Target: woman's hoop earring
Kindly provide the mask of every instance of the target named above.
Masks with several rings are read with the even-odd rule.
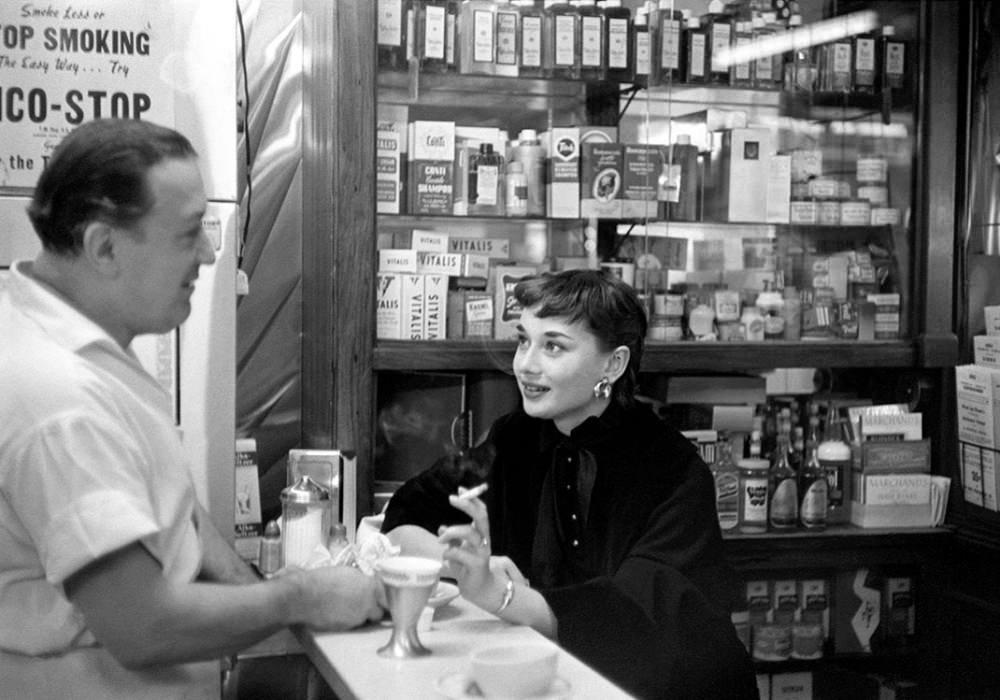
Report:
[[[594,397],[599,399],[606,400],[610,399],[613,384],[606,375],[594,386],[593,393]]]

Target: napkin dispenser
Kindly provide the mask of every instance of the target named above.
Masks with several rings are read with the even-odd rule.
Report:
[[[288,454],[287,465],[287,485],[293,485],[302,476],[308,476],[329,491],[330,523],[343,523],[346,529],[348,541],[355,542],[357,523],[357,460],[354,452],[334,449],[291,449]]]

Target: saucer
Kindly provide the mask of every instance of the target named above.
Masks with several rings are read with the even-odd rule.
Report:
[[[460,672],[451,672],[440,677],[435,683],[436,690],[451,700],[474,700],[485,697],[467,674]],[[571,692],[571,687],[569,682],[562,678],[557,676],[552,685],[546,693],[527,697],[519,700],[563,700],[569,697]],[[495,700],[503,700],[501,697]]]
[[[434,608],[438,608],[447,604],[456,598],[459,594],[459,590],[456,585],[443,581],[439,581],[435,589],[427,602],[427,606]]]

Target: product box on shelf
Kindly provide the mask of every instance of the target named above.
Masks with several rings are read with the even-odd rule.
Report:
[[[974,347],[974,364],[995,369],[1000,369],[1000,337],[987,335],[978,335],[973,337]]]
[[[517,338],[516,326],[520,317],[521,308],[515,298],[513,293],[517,283],[524,277],[536,275],[538,271],[535,266],[517,265],[499,265],[493,268],[493,275],[490,279],[490,287],[494,300],[494,314],[493,337],[499,340],[508,340]]]
[[[984,306],[985,334],[992,336],[1000,336],[1000,306],[996,305]]]
[[[491,293],[482,290],[464,289],[450,289],[448,296],[448,305],[447,320],[448,330],[447,335],[448,339],[473,338],[491,338],[493,334],[493,297]]]
[[[377,292],[376,329],[376,338],[381,339],[403,339],[402,290],[402,279],[405,273],[391,272],[378,272],[376,276]]]
[[[455,127],[454,180],[452,214],[463,216],[470,214],[470,205],[473,201],[470,189],[475,186],[475,180],[470,178],[470,160],[479,153],[480,145],[484,143],[491,144],[497,153],[503,153],[506,133],[495,127],[478,127],[458,125]]]
[[[424,279],[424,292],[423,305],[424,327],[423,335],[425,340],[441,340],[446,338],[448,286],[449,280],[448,276],[439,274],[425,274]]]
[[[245,561],[258,563],[261,536],[263,532],[259,486],[259,479],[256,440],[251,438],[237,438],[235,448],[235,507],[234,516],[235,532],[234,547],[236,551]]]
[[[403,197],[405,184],[403,175],[406,164],[408,129],[408,108],[404,105],[378,104],[376,123],[376,213],[395,214],[404,213]]]
[[[622,217],[623,195],[624,146],[618,143],[595,141],[585,141],[581,145],[580,188],[580,217],[590,218],[617,219]]]
[[[875,340],[885,340],[898,339],[900,330],[900,312],[901,298],[899,293],[881,293],[877,294],[867,294],[866,300],[875,304],[874,335]]]
[[[767,189],[765,209],[765,221],[769,223],[789,223],[790,215],[791,187],[791,155],[772,155],[770,159],[767,177]]]
[[[1000,452],[976,445],[960,442],[960,454],[963,494],[965,501],[985,508],[992,511],[1000,510],[1000,481],[997,477],[997,471],[1000,464]]]
[[[621,215],[625,218],[656,218],[658,209],[657,193],[660,174],[663,166],[663,152],[659,146],[640,144],[624,144],[623,198]]]
[[[956,384],[958,436],[960,441],[995,450],[1000,448],[1000,411],[996,408],[1000,402],[1000,370],[974,365],[960,365],[955,368]]]
[[[832,629],[835,652],[839,654],[872,653],[871,641],[880,624],[881,610],[881,588],[871,575],[870,569],[865,568],[855,570],[839,571],[835,574]]]
[[[550,218],[564,218],[577,219],[580,215],[580,127],[554,127],[542,136],[542,143],[547,147],[546,209]]]
[[[775,137],[771,128],[749,127],[715,132],[712,139],[713,147],[710,171],[713,175],[706,186],[704,219],[727,222],[767,222],[768,184],[772,158],[775,153]]]
[[[510,260],[510,240],[506,238],[487,238],[457,237],[453,236],[449,239],[447,252],[454,253],[483,255],[492,260]]]
[[[408,249],[380,249],[378,252],[378,272],[417,273],[418,254],[416,250]]]
[[[449,253],[449,238],[448,234],[436,231],[417,229],[403,233],[408,233],[406,244],[399,247],[406,247],[418,252],[439,253]]]
[[[418,253],[417,266],[418,272],[429,274],[438,274],[455,277],[463,276],[463,255],[452,253]]]
[[[453,213],[455,138],[455,123],[450,121],[415,121],[410,123],[410,158],[408,166],[408,213],[415,214],[448,215]]]
[[[796,671],[770,674],[770,700],[813,700],[813,677],[811,671]]]
[[[914,582],[913,578],[909,576],[887,576],[884,581],[883,640],[887,646],[898,647],[905,647],[913,642],[916,629],[916,612]]]
[[[411,340],[422,340],[425,336],[424,303],[425,286],[423,274],[403,274],[402,279],[401,298],[401,313],[403,320],[403,338]]]

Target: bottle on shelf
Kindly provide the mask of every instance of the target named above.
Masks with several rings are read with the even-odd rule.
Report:
[[[421,71],[427,73],[446,73],[455,71],[455,40],[458,3],[453,0],[424,0],[417,5],[415,16],[416,36],[415,45]]]
[[[798,510],[799,504],[797,482],[797,474],[791,466],[789,459],[789,443],[787,434],[781,433],[778,437],[775,449],[775,454],[769,476],[770,503],[769,514],[769,525],[772,530],[787,530],[794,529],[798,523]]]
[[[768,473],[769,465],[768,461],[757,456],[738,460],[737,465],[740,471],[740,504],[738,528],[740,532],[754,534],[767,532],[768,516]]]
[[[793,42],[793,49],[788,53],[784,67],[784,90],[790,92],[812,93],[815,88],[817,71],[815,61],[813,47],[803,42]],[[796,37],[802,29],[802,19],[800,15],[794,13],[789,20],[788,25],[789,30]]]
[[[500,76],[515,77],[519,75],[520,41],[520,15],[516,7],[508,0],[493,0],[496,4],[495,11],[495,43],[494,74]]]
[[[782,291],[783,301],[783,314],[785,318],[783,340],[799,340],[801,336],[801,304],[799,292],[796,287],[786,285]]]
[[[413,9],[410,0],[378,0],[377,9],[377,64],[380,69],[397,70],[408,70],[409,49],[412,44],[411,29],[413,25]]]
[[[644,5],[637,9],[632,25],[632,41],[634,60],[633,82],[642,87],[648,87],[653,85],[652,79],[653,67],[653,51],[655,43],[655,33],[649,22],[649,16],[648,7]]]
[[[764,90],[775,90],[781,87],[783,61],[781,52],[759,55],[754,62],[753,74],[754,88]],[[773,12],[764,12],[754,18],[752,25],[753,39],[762,41],[777,35],[776,18]]]
[[[495,75],[496,35],[496,4],[491,0],[462,0],[459,12],[457,37],[459,61],[459,70],[462,74]]]
[[[527,180],[523,171],[523,167],[521,162],[514,160],[507,163],[505,182],[505,209],[507,217],[522,217],[528,214],[528,191]]]
[[[895,27],[891,25],[885,25],[882,30],[880,41],[881,46],[879,52],[881,63],[881,87],[883,91],[892,90],[900,92],[905,92],[908,80],[906,57],[906,43],[895,35]]]
[[[616,82],[632,82],[635,78],[635,50],[633,38],[631,10],[622,6],[621,0],[605,0],[602,7],[604,18],[604,55],[605,79]]]
[[[699,183],[698,160],[698,148],[691,143],[690,135],[680,133],[674,143],[666,151],[658,186],[657,198],[664,203],[660,213],[663,218],[675,221],[697,221],[701,188]]]
[[[579,16],[575,8],[567,1],[547,0],[544,18],[543,53],[545,72],[549,77],[557,79],[574,80],[580,78],[580,34]]]
[[[518,7],[520,16],[519,21],[519,44],[520,48],[519,65],[519,75],[524,78],[542,78],[545,74],[543,54],[544,37],[544,14],[540,0],[515,0],[514,4]]]
[[[821,530],[825,528],[827,523],[829,485],[825,468],[819,463],[818,452],[815,448],[806,450],[806,459],[800,473],[800,489],[801,495],[800,514],[800,522],[804,528],[812,530]],[[818,425],[818,418],[810,418],[810,434],[814,433],[813,420]]]
[[[546,154],[538,135],[534,129],[522,129],[518,135],[516,143],[511,150],[510,159],[520,163],[525,177],[527,190],[527,207],[526,216],[546,216],[546,195],[545,186]]]
[[[327,542],[327,546],[331,559],[335,561],[342,551],[350,546],[345,525],[342,523],[338,522],[331,525]]]
[[[707,62],[709,66],[707,82],[722,85],[729,85],[730,79],[730,68],[722,59],[733,43],[734,17],[726,12],[722,0],[711,0],[708,9],[708,13],[701,18],[701,24],[706,27],[707,39]]]
[[[504,215],[504,157],[499,153],[495,153],[492,143],[481,143],[477,154],[470,158],[469,167],[469,182],[468,191],[469,203],[468,210],[470,215],[491,215],[500,216]]]
[[[789,455],[789,460],[793,469],[795,470],[797,474],[801,474],[806,459],[805,448],[805,433],[802,425],[796,425],[793,420],[792,435],[792,448]]]
[[[854,92],[865,94],[874,94],[878,86],[878,68],[877,41],[873,32],[854,36],[853,42],[852,63],[853,87]]]
[[[818,90],[832,92],[850,92],[852,88],[852,43],[850,38],[841,38],[819,47],[819,71]]]
[[[708,82],[709,66],[708,62],[709,54],[707,30],[702,26],[699,17],[691,17],[687,19],[683,37],[683,42],[685,49],[684,68],[685,66],[684,80],[688,83],[703,83]]]
[[[734,87],[751,88],[756,84],[753,73],[756,61],[747,60],[732,64],[729,69],[729,84]],[[749,21],[736,21],[734,24],[733,47],[746,46],[753,42],[753,23]]]
[[[818,460],[826,475],[828,484],[828,504],[827,519],[828,523],[846,523],[849,519],[849,496],[850,472],[852,465],[852,453],[851,448],[844,435],[844,427],[840,412],[831,401],[828,405],[826,422],[822,439],[816,449]]]
[[[764,280],[764,290],[757,296],[756,305],[764,316],[764,340],[779,340],[784,338],[785,323],[784,308],[784,299],[778,290],[770,288],[770,280]]]
[[[739,470],[734,461],[732,452],[733,448],[731,440],[727,434],[721,432],[717,446],[718,454],[711,467],[715,489],[717,515],[720,529],[724,532],[733,530],[737,527],[739,520],[739,503],[740,497]]]
[[[580,18],[580,79],[587,81],[599,81],[604,80],[606,71],[604,42],[605,38],[605,18],[603,12],[596,6],[596,0],[574,0],[577,12]]]
[[[686,21],[682,11],[673,9],[673,0],[659,0],[654,18],[651,14],[651,26],[655,28],[656,35],[653,52],[652,84],[669,85],[682,82],[685,78],[684,59],[685,54],[683,40],[686,28]]]

